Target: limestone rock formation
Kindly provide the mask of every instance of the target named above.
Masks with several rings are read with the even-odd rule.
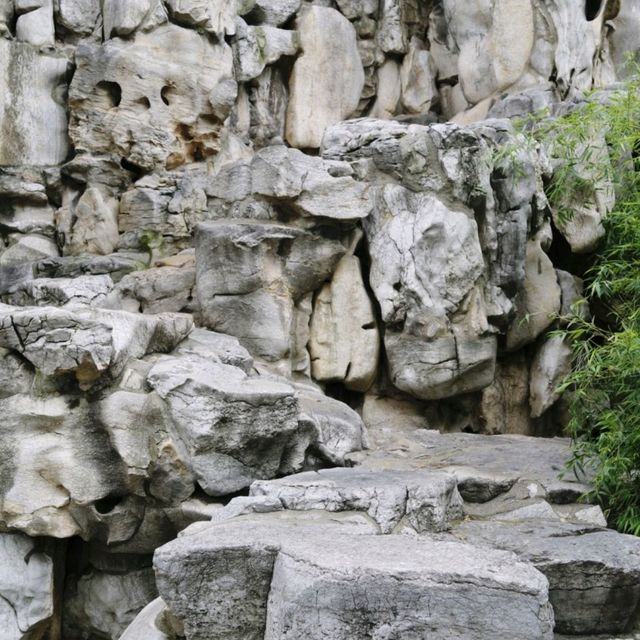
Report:
[[[616,167],[608,162],[607,131],[586,131],[582,148],[605,170],[596,172],[588,161],[571,164],[560,137],[532,146],[514,121],[545,110],[552,119],[582,108],[588,100],[609,100],[631,72],[624,58],[640,56],[640,13],[632,0],[435,0],[0,0],[0,623],[7,640],[148,640],[404,638],[529,639],[637,632],[639,584],[638,542],[609,530],[600,507],[581,502],[590,474],[558,477],[568,458],[566,399],[558,390],[571,365],[571,346],[552,332],[592,313],[582,293],[586,265],[601,239],[615,200]],[[578,186],[552,198],[552,184],[570,169]]]

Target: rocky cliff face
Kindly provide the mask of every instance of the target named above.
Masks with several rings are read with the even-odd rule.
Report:
[[[446,638],[551,638],[557,634],[619,633],[631,628],[640,595],[637,542],[609,531],[598,509],[575,503],[583,487],[575,477],[558,480],[568,442],[530,437],[562,435],[566,408],[554,389],[570,367],[570,349],[551,332],[581,296],[581,280],[570,270],[603,237],[602,220],[615,201],[611,183],[599,184],[594,199],[574,203],[571,221],[558,215],[544,193],[554,171],[553,150],[526,145],[509,120],[547,107],[551,114],[572,109],[591,88],[608,88],[625,76],[625,54],[640,52],[640,10],[626,0],[0,0],[0,625],[7,640],[117,639],[146,605],[123,639]],[[593,132],[592,148],[607,158],[603,132]]]

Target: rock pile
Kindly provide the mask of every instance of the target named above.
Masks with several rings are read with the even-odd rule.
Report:
[[[640,601],[640,543],[610,531],[599,508],[577,502],[589,478],[559,477],[568,456],[568,442],[559,437],[566,420],[565,400],[555,390],[570,366],[570,347],[551,333],[582,297],[578,257],[595,249],[615,198],[612,184],[583,165],[575,168],[583,180],[599,181],[593,198],[574,203],[571,221],[560,216],[544,194],[555,170],[554,149],[527,145],[510,120],[547,107],[553,114],[576,108],[588,88],[606,88],[626,76],[625,53],[640,52],[640,13],[631,0],[482,0],[0,0],[0,608],[0,625],[7,640],[378,638],[540,639],[633,631]],[[604,163],[608,157],[603,132],[594,132],[588,144]]]

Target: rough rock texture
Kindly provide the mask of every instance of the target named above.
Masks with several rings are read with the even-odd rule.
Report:
[[[428,631],[435,638],[444,638],[454,630],[458,638],[479,639],[490,633],[499,638],[552,638],[552,614],[547,601],[547,580],[530,566],[517,562],[511,554],[480,550],[463,544],[400,536],[373,536],[338,522],[281,521],[265,516],[253,516],[190,531],[157,553],[155,563],[161,595],[184,625],[187,637],[194,640],[206,638],[264,638],[270,640],[283,637],[340,638],[359,637],[369,628],[375,634],[407,634],[419,637]],[[202,588],[193,590],[196,573]],[[221,585],[227,585],[223,593],[218,592]]]
[[[633,544],[608,530],[601,508],[577,501],[590,477],[559,476],[568,456],[566,399],[557,390],[570,366],[570,348],[551,332],[591,313],[582,299],[582,279],[615,200],[615,171],[594,172],[587,162],[572,168],[585,186],[579,195],[548,201],[545,191],[568,161],[558,140],[532,149],[510,121],[547,108],[551,118],[581,108],[591,88],[604,100],[630,72],[623,60],[640,52],[640,13],[632,0],[437,0],[0,0],[0,557],[0,634],[18,640],[126,640],[333,638],[549,638],[556,634],[634,633],[637,583]],[[486,548],[482,534],[464,544],[453,538],[464,530],[495,530],[520,557]],[[586,134],[584,148],[607,166],[606,131]],[[166,599],[136,614],[157,596],[151,556],[156,554],[157,574]],[[511,541],[515,531],[530,543],[531,555]],[[577,602],[574,586],[585,584],[585,603]],[[550,549],[552,571],[539,560]]]

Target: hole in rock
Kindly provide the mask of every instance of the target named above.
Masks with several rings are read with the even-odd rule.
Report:
[[[151,105],[149,100],[146,96],[142,96],[134,101],[134,104],[139,106],[143,108],[143,110],[147,110],[151,108]]]
[[[120,105],[122,97],[122,89],[118,83],[109,81],[101,81],[96,86],[95,91],[96,95],[103,104],[105,108],[112,108]]]
[[[132,162],[122,157],[120,164],[122,168],[129,172],[133,174],[132,176],[134,181],[138,181],[137,180],[144,175],[144,170],[140,167]]]
[[[596,19],[599,15],[606,1],[607,0],[585,0],[585,14],[587,21],[592,21]]]
[[[122,502],[123,498],[120,496],[108,496],[95,502],[94,505],[96,511],[101,514],[107,514],[111,512]]]
[[[162,100],[165,105],[169,106],[173,99],[175,92],[175,88],[169,85],[166,85],[162,87],[160,95]]]

